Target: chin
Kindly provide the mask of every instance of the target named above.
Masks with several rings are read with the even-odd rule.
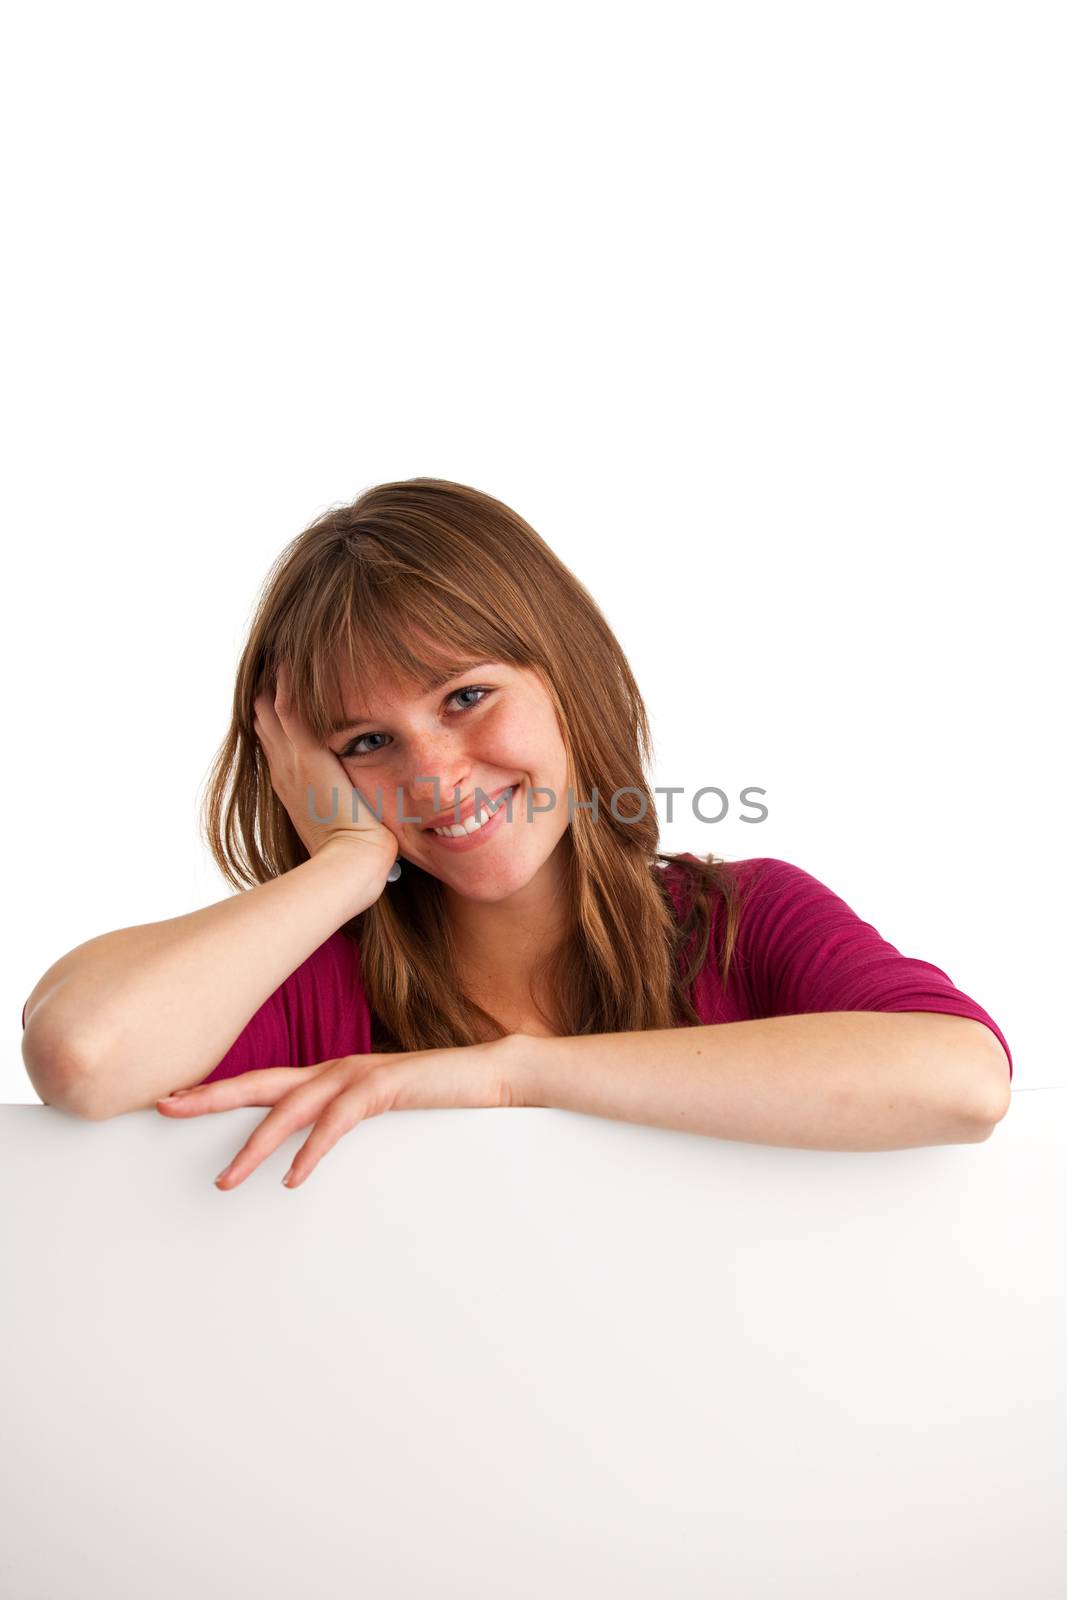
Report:
[[[445,880],[455,892],[473,900],[489,903],[506,899],[519,892],[531,883],[544,863],[539,860],[529,861],[512,858],[483,866],[461,856]]]

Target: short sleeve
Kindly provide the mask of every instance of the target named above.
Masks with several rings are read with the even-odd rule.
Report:
[[[749,870],[739,937],[754,1016],[774,1016],[829,1011],[937,1012],[976,1019],[991,1029],[1006,1052],[1011,1080],[1014,1066],[1007,1040],[988,1012],[956,987],[945,971],[921,959],[904,956],[825,885],[796,866],[770,857],[742,863]]]
[[[370,1052],[370,1012],[360,978],[358,944],[338,929],[291,974],[256,1011],[219,1062],[202,1082],[209,1082],[275,1066],[308,1066],[349,1054]]]

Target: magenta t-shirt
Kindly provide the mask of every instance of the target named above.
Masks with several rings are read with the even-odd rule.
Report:
[[[852,1011],[933,1011],[977,1019],[990,1028],[1004,1047],[1013,1079],[1012,1057],[1004,1034],[985,1010],[955,987],[945,972],[927,962],[904,956],[827,887],[800,868],[775,858],[757,858],[729,864],[744,897],[728,984],[724,991],[709,957],[693,982],[692,1003],[702,1023],[711,1024],[817,1012]],[[204,1083],[274,1066],[306,1066],[370,1050],[371,1014],[361,981],[358,944],[338,930],[316,949],[259,1007]],[[663,869],[676,911],[680,911],[680,870],[670,865]],[[713,944],[723,910],[716,900],[713,904]]]
[[[1007,1052],[1010,1081],[1014,1071],[1007,1041],[994,1020],[938,967],[901,954],[830,889],[798,867],[774,858],[757,858],[730,864],[745,897],[726,991],[708,959],[694,982],[692,1002],[703,1024],[729,1022],[813,1012],[852,1011],[932,1011],[976,1018],[992,1030]],[[304,1066],[370,1050],[371,1015],[361,982],[358,944],[338,930],[310,955],[260,1007],[205,1082],[277,1065]],[[664,869],[676,909],[680,908],[680,870],[669,865]],[[713,934],[722,911],[714,904]]]

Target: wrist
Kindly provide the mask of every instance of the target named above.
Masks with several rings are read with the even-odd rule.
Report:
[[[348,897],[354,909],[348,914],[354,915],[372,905],[384,891],[392,861],[385,852],[363,840],[336,834],[323,842],[309,860],[313,862],[328,864],[321,867],[333,880],[343,882]]]
[[[518,1032],[504,1036],[489,1043],[490,1057],[501,1088],[501,1104],[514,1107],[543,1107],[541,1069],[556,1040]]]

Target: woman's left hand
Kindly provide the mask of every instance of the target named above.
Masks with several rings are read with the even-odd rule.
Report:
[[[228,1167],[215,1180],[216,1186],[227,1191],[237,1186],[294,1132],[315,1124],[282,1182],[294,1188],[306,1179],[321,1159],[346,1133],[366,1119],[393,1110],[447,1108],[509,1107],[515,1104],[506,1068],[508,1037],[474,1045],[405,1053],[352,1055],[301,1068],[265,1068],[181,1090],[155,1103],[166,1115],[182,1117],[249,1106],[273,1106]]]

